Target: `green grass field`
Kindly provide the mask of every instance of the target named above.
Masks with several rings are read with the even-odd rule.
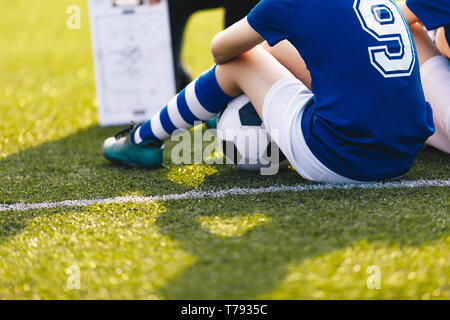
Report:
[[[0,299],[198,299],[339,299],[343,298],[380,299],[450,299],[450,187],[421,187],[388,189],[317,190],[138,203],[112,204],[20,211],[0,211]],[[237,187],[251,188],[278,185],[309,184],[290,169],[269,177],[240,171],[231,166],[173,166],[167,151],[164,169],[153,171],[127,169],[111,165],[102,158],[100,148],[104,138],[114,134],[119,128],[100,128],[97,124],[95,89],[86,2],[80,0],[0,1],[0,119],[0,204],[32,203],[127,196],[150,196],[182,193],[195,190],[219,190]],[[211,37],[220,30],[223,12],[216,10],[195,15],[189,26],[184,58],[194,76],[213,64],[208,50]],[[410,181],[425,179],[450,180],[450,157],[429,147],[421,152],[412,170],[403,180]],[[82,8],[82,30],[68,30],[66,9],[73,3]],[[73,266],[79,267],[81,288],[74,290],[66,286]],[[369,289],[366,282],[372,278],[371,265],[379,269],[380,289]]]

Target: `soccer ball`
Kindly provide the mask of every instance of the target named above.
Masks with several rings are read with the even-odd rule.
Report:
[[[220,145],[228,163],[232,163],[240,169],[248,171],[256,171],[273,166],[278,166],[283,162],[283,166],[287,162],[285,157],[267,133],[259,116],[247,96],[241,95],[231,101],[220,115],[217,125],[217,134]]]

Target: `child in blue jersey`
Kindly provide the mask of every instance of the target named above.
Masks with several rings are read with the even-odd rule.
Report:
[[[434,131],[431,108],[425,101],[420,81],[418,60],[412,36],[394,0],[262,0],[252,11],[249,16],[216,36],[212,45],[212,53],[217,65],[202,75],[168,103],[160,112],[147,122],[105,141],[102,151],[107,159],[133,166],[155,167],[161,164],[162,142],[178,129],[192,127],[194,120],[207,120],[213,117],[225,103],[244,92],[250,99],[272,137],[294,167],[304,178],[319,182],[344,183],[366,182],[400,177],[409,171],[417,154],[426,140]],[[288,40],[296,58],[284,64],[258,45],[264,40],[271,46],[287,46],[283,40]]]
[[[408,0],[399,5],[407,21],[410,25],[416,42],[421,70],[422,84],[427,101],[431,104],[436,131],[434,135],[427,140],[427,144],[437,148],[449,154],[450,152],[450,50],[448,42],[450,39],[450,0]],[[437,29],[436,38],[436,44],[433,43],[419,22],[423,23],[428,30]]]

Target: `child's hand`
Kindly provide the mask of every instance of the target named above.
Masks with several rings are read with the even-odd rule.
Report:
[[[154,5],[159,3],[162,1],[160,0],[149,0],[150,5]]]

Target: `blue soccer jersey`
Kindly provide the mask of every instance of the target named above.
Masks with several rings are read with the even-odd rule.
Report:
[[[328,168],[341,175],[354,180],[369,181],[399,177],[408,172],[425,141],[434,131],[431,108],[425,101],[419,74],[419,65],[412,36],[395,2],[389,0],[262,0],[247,17],[249,24],[272,46],[285,38],[294,45],[304,59],[312,77],[312,90],[315,96],[315,103],[304,111],[301,125],[306,143],[315,156]]]
[[[435,29],[444,25],[445,29],[446,39],[450,44],[450,0],[407,0],[406,3],[408,7],[421,21],[429,30]]]

